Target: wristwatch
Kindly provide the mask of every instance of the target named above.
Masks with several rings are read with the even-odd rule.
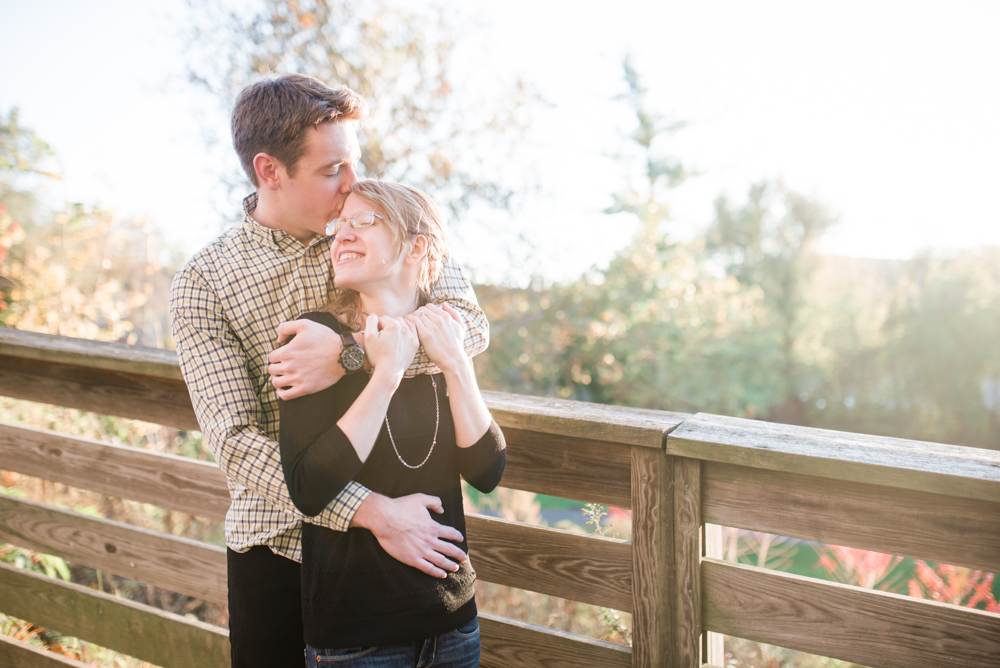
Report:
[[[359,371],[364,367],[365,359],[365,353],[349,331],[341,333],[342,339],[342,347],[339,360],[346,373],[353,373]]]

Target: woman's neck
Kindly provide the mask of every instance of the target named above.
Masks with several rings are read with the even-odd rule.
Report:
[[[418,293],[408,286],[402,290],[382,290],[371,292],[364,292],[360,294],[361,302],[361,309],[364,314],[374,314],[380,316],[400,317],[414,312],[418,305]]]

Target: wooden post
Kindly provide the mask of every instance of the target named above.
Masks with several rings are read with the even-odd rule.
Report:
[[[700,616],[701,600],[699,569],[701,554],[700,466],[699,460],[666,456],[663,451],[644,448],[632,448],[633,568],[633,668],[700,668],[701,632]]]

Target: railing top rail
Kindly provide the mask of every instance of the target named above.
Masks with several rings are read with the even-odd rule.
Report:
[[[669,435],[667,441],[668,454],[757,468],[930,492],[1000,503],[1000,451],[820,429],[699,413],[689,418]]]
[[[183,380],[175,351],[150,348],[24,331],[0,326],[0,355],[5,356],[81,367],[149,376],[174,380]]]
[[[609,406],[582,402],[484,391],[487,403],[499,423],[506,428],[519,429],[574,438],[584,438],[618,444],[662,448],[665,434],[682,422],[688,414],[626,407]],[[0,356],[172,380],[183,380],[175,351],[139,347],[23,331],[0,327]]]

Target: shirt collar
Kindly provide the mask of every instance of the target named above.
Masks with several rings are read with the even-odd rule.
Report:
[[[275,250],[286,252],[299,252],[329,239],[322,235],[315,236],[309,243],[304,245],[285,231],[268,228],[257,222],[252,215],[257,206],[259,194],[255,191],[243,199],[243,215],[242,220],[244,232],[253,240]]]

